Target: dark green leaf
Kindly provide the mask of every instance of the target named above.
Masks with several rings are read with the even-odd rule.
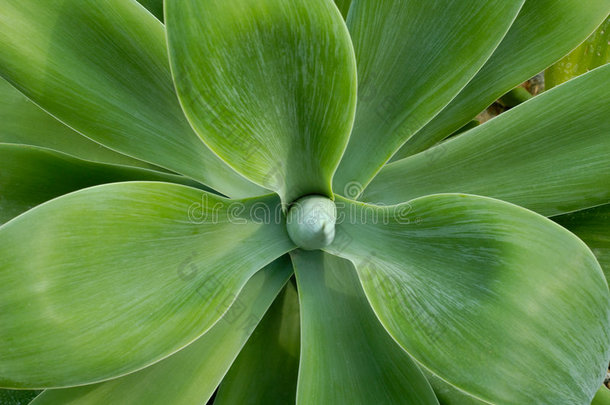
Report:
[[[81,160],[65,154],[42,148],[32,146],[0,143],[0,161],[2,165],[0,172],[0,225],[35,206],[52,199],[74,191],[93,186],[108,183],[143,180],[179,183],[196,187],[197,183],[181,176],[166,174],[150,170],[132,167],[112,165]]]
[[[591,249],[597,258],[608,280],[610,280],[610,203],[601,206],[552,218],[555,221],[575,234],[585,242]]]
[[[265,316],[223,380],[213,405],[231,405],[290,404],[295,402],[298,370],[299,366],[300,329],[299,306],[297,292],[293,284],[289,283]]]

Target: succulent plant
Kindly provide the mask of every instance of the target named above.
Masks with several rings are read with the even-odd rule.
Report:
[[[537,96],[472,129],[471,120],[495,100],[565,56],[587,38],[610,13],[610,0],[539,0],[164,0],[0,0],[0,161],[0,387],[25,391],[1,393],[15,403],[25,403],[41,389],[33,404],[365,404],[588,404],[603,382],[610,357],[610,295],[603,271],[609,271],[610,133],[610,66],[595,60],[598,67]]]

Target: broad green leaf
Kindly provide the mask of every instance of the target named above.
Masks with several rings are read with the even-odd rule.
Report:
[[[253,182],[279,193],[285,203],[289,203],[302,196],[312,194],[331,196],[331,179],[346,145],[352,125],[356,100],[356,71],[354,54],[348,31],[338,10],[330,0],[233,0],[167,0],[165,4],[170,55],[177,91],[186,114],[192,125],[206,144],[230,165]]]
[[[610,280],[610,203],[601,206],[564,215],[551,218],[556,222],[575,234],[589,246],[597,258],[608,280]]]
[[[156,17],[161,21],[163,21],[163,0],[136,0],[145,7]]]
[[[603,386],[598,390],[591,404],[592,405],[610,405],[610,391],[607,387]]]
[[[545,71],[545,87],[547,90],[598,67],[610,62],[610,16],[586,41],[568,55]]]
[[[299,251],[291,252],[298,286],[301,311],[302,344],[297,397],[297,403],[304,404],[438,404],[430,385],[416,364],[392,339],[376,318],[364,294],[354,267],[349,261],[318,251]]]
[[[181,176],[166,174],[146,169],[98,163],[77,159],[71,156],[48,149],[25,145],[5,144],[0,143],[0,161],[2,165],[0,172],[0,225],[39,204],[68,193],[92,186],[108,183],[143,180],[168,182],[185,184],[197,188],[197,183]]]
[[[581,0],[526,0],[522,10],[509,31],[490,59],[470,82],[445,109],[408,141],[393,158],[398,159],[423,151],[436,144],[461,127],[508,91],[529,79],[563,57],[588,37],[610,12],[610,0],[587,0],[585,7]]]
[[[600,267],[592,253],[581,240],[550,220],[523,208],[491,198],[459,194],[442,194],[424,197],[390,207],[377,207],[336,197],[341,223],[334,243],[326,250],[354,262],[371,306],[385,327],[405,350],[430,371],[462,390],[487,402],[502,404],[589,404],[605,376],[610,356],[610,295]]]
[[[189,187],[165,183],[137,182],[98,186],[70,194],[41,205],[0,227],[0,325],[0,388],[54,388],[97,382],[137,370],[163,358],[195,340],[218,320],[249,278],[258,270],[293,248],[285,229],[284,220],[268,221],[260,213],[276,209],[280,201],[274,196],[246,200],[232,201]]]
[[[0,389],[0,405],[28,405],[36,396],[40,394],[40,391],[16,390],[6,390]]]
[[[610,65],[597,69],[534,98],[482,125],[424,152],[387,165],[364,192],[362,199],[368,202],[390,204],[400,203],[418,197],[437,193],[456,192],[483,195],[511,202],[545,215],[550,216],[603,204],[610,200],[610,136],[610,103],[602,102],[610,92]]]
[[[133,157],[193,178],[227,195],[238,197],[264,193],[228,167],[204,145],[190,127],[180,107],[172,82],[163,24],[133,0],[44,0],[4,0],[0,17],[0,75],[39,106],[78,132],[112,149]]]
[[[472,0],[450,1],[445,0],[423,1],[401,0],[394,1],[358,0],[352,4],[347,23],[353,40],[358,69],[358,107],[350,142],[333,183],[336,192],[343,193],[348,184],[360,184],[364,187],[383,165],[410,136],[422,127],[448,103],[468,82],[491,55],[509,28],[525,0]]]
[[[347,18],[348,13],[352,2],[352,0],[334,0],[336,4],[344,18]]]
[[[6,81],[0,78],[0,142],[30,145],[45,147],[69,154],[82,159],[99,162],[150,168],[155,167],[146,163],[115,152],[100,145],[77,133],[48,114],[33,103]]]
[[[204,404],[209,399],[252,332],[292,272],[291,263],[287,257],[282,257],[260,271],[251,278],[223,317],[205,334],[187,347],[158,363],[139,371],[117,379],[93,385],[65,389],[47,390],[41,394],[32,405],[60,405],[77,404],[100,405],[114,404],[181,405]]]
[[[295,402],[296,394],[297,377],[299,365],[299,336],[300,329],[299,306],[297,292],[293,284],[289,283],[265,316],[225,377],[214,401],[214,405],[231,405],[290,404]]]

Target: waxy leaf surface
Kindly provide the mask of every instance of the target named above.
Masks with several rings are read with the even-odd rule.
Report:
[[[351,130],[356,102],[356,65],[350,37],[340,12],[330,0],[293,1],[289,0],[167,0],[165,4],[170,56],[176,87],[183,107],[192,125],[207,145],[230,165],[255,183],[279,193],[287,204],[307,194],[319,194],[332,197],[331,179],[342,155]]]
[[[132,181],[157,181],[177,183],[198,187],[197,183],[185,177],[139,168],[99,163],[78,159],[68,155],[44,148],[25,145],[0,143],[0,162],[2,162],[0,173],[0,225],[37,205],[52,199],[74,191],[101,184]]]
[[[462,0],[458,1],[436,0],[421,1],[401,0],[392,1],[358,0],[352,4],[347,22],[354,45],[358,68],[358,104],[355,123],[349,144],[334,181],[335,192],[343,194],[347,185],[357,183],[365,186],[382,166],[410,136],[422,127],[448,103],[468,82],[491,55],[506,33],[521,7],[523,0]]]
[[[253,276],[245,286],[226,313],[209,331],[187,347],[158,363],[139,371],[117,379],[88,386],[46,391],[38,397],[32,405],[56,405],[79,404],[99,405],[116,404],[182,405],[203,404],[211,397],[220,381],[252,332],[292,272],[290,261],[287,256],[275,261]]]
[[[227,166],[204,145],[190,127],[180,107],[174,88],[168,61],[164,27],[157,19],[135,1],[115,0],[98,1],[94,0],[5,0],[0,17],[0,75],[45,110],[76,131],[103,145],[127,155],[193,178],[231,197],[241,197],[265,194],[263,190],[244,179]]]
[[[261,322],[223,380],[214,402],[215,405],[230,405],[289,404],[294,403],[296,396],[297,377],[299,365],[300,324],[297,292],[293,284],[288,283],[282,294],[278,297]]]
[[[504,94],[532,77],[563,57],[587,38],[610,12],[610,0],[587,0],[586,6],[579,0],[526,0],[517,18],[502,42],[485,65],[461,92],[429,123],[409,140],[394,157],[395,160],[426,150],[460,128]]]
[[[338,226],[335,242],[326,250],[354,262],[370,304],[385,327],[410,355],[435,374],[467,393],[490,403],[579,403],[590,403],[605,375],[610,355],[610,295],[599,264],[587,246],[575,236],[548,219],[518,206],[484,197],[455,194],[443,194],[424,197],[391,207],[377,207],[336,197],[342,223]]]
[[[301,320],[302,340],[297,400],[298,404],[385,404],[390,405],[402,403],[415,404],[438,404],[431,387],[417,365],[393,340],[377,319],[366,298],[353,265],[349,261],[318,251],[293,251],[291,255],[295,268],[301,308]]]
[[[362,200],[374,203],[397,204],[418,197],[438,193],[456,192],[483,195],[511,202],[547,216],[557,215],[606,203],[610,200],[610,128],[610,103],[604,102],[610,92],[610,64],[590,72],[528,101],[482,125],[424,152],[387,165],[364,192]]]
[[[280,200],[273,196],[233,202],[190,187],[165,183],[135,182],[98,186],[70,194],[41,205],[0,227],[0,325],[0,386],[11,388],[65,387],[101,381],[132,372],[163,358],[190,343],[211,327],[223,314],[250,277],[263,267],[293,248],[282,222],[265,223],[253,217],[260,209],[274,209]]]

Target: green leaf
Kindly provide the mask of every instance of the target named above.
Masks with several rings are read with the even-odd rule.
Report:
[[[65,387],[101,381],[134,371],[161,359],[195,340],[217,321],[249,278],[258,270],[294,247],[286,234],[284,221],[266,221],[261,212],[275,212],[280,200],[273,196],[237,201],[232,201],[189,187],[165,183],[137,182],[98,186],[70,194],[41,205],[0,227],[0,325],[0,387],[13,388]]]
[[[136,0],[145,7],[159,20],[163,22],[164,17],[163,14],[163,0]]]
[[[68,155],[43,148],[25,145],[5,144],[0,143],[0,161],[2,165],[0,172],[0,225],[39,204],[68,193],[92,186],[108,183],[142,180],[179,183],[195,187],[199,186],[195,182],[184,177],[138,168],[97,163],[78,159]]]
[[[347,185],[357,183],[365,186],[383,165],[410,136],[422,127],[449,102],[468,82],[491,55],[509,28],[524,0],[411,1],[405,0],[393,1],[362,0],[353,2],[347,22],[353,40],[358,66],[358,104],[355,123],[348,147],[333,183],[336,192],[344,193]]]
[[[568,55],[545,71],[545,87],[547,90],[598,67],[610,62],[610,16],[586,41]]]
[[[69,154],[82,159],[98,162],[118,164],[149,168],[155,167],[146,163],[115,152],[101,145],[94,142],[74,131],[45,112],[28,99],[6,81],[0,78],[0,142],[30,145],[45,147]]]
[[[331,179],[346,145],[352,125],[356,100],[356,72],[354,55],[349,35],[339,11],[330,0],[293,1],[289,0],[166,0],[166,11],[170,58],[179,97],[188,118],[206,144],[230,165],[254,182],[279,193],[285,203],[289,203],[302,196],[312,194],[331,196]]]
[[[300,329],[299,306],[297,292],[293,284],[289,283],[265,316],[225,377],[214,401],[214,405],[233,404],[247,405],[274,404],[287,404],[294,403],[296,396],[296,389],[299,364],[299,335]]]
[[[607,280],[610,280],[610,203],[601,206],[564,215],[551,218],[556,222],[575,234],[587,244],[597,258],[606,276]]]
[[[0,22],[0,74],[30,99],[64,123],[89,138],[119,152],[193,178],[227,195],[239,197],[264,193],[228,167],[204,145],[190,127],[181,109],[174,90],[169,66],[163,25],[135,1],[115,0],[98,1],[94,0],[7,0],[3,2]]]
[[[484,401],[503,404],[589,404],[605,375],[610,357],[610,295],[600,267],[591,251],[574,235],[546,218],[517,206],[490,198],[456,194],[444,194],[424,197],[391,207],[377,207],[336,197],[339,217],[344,219],[338,227],[335,242],[327,250],[354,262],[369,302],[383,324],[401,346],[421,364],[446,381]]]
[[[362,196],[363,200],[376,203],[392,204],[435,193],[457,192],[483,195],[511,202],[548,216],[574,211],[606,203],[610,200],[610,136],[610,104],[603,102],[610,91],[610,65],[597,69],[530,100],[486,123],[427,151],[390,164],[383,169]]]
[[[602,386],[598,391],[595,396],[591,404],[592,405],[610,405],[610,391],[606,386]]]
[[[376,318],[363,292],[353,265],[348,261],[317,251],[299,251],[291,252],[295,270],[301,307],[302,346],[297,397],[297,404],[438,404],[431,388],[416,364],[392,339]]]
[[[100,405],[115,404],[182,405],[205,404],[211,396],[250,335],[292,273],[291,264],[287,256],[277,260],[253,276],[246,285],[227,312],[207,333],[185,348],[160,362],[135,373],[113,380],[93,385],[57,390],[47,390],[37,398],[33,405],[56,405],[79,404]]]
[[[348,13],[352,2],[352,0],[334,0],[336,4],[344,18],[347,18]]]
[[[567,54],[588,37],[610,12],[610,0],[588,0],[585,7],[581,0],[527,0],[510,30],[487,63],[451,103],[429,123],[408,141],[394,157],[395,160],[423,151],[439,142],[461,127],[507,92],[540,72]]]
[[[36,396],[40,394],[40,391],[16,390],[6,390],[0,389],[0,405],[28,405]]]

